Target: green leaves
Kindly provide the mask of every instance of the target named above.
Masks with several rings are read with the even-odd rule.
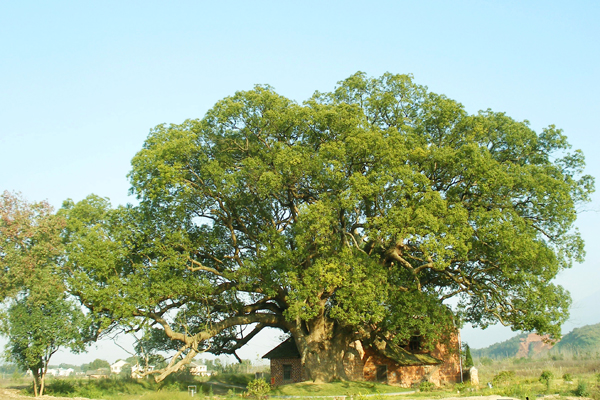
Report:
[[[0,197],[0,298],[13,297],[26,287],[33,285],[45,286],[60,285],[60,281],[44,285],[43,281],[57,276],[63,249],[59,234],[64,225],[64,220],[54,214],[51,206],[47,202],[29,203],[17,194],[5,191]]]
[[[248,339],[235,333],[235,325],[276,326],[300,337],[316,326],[333,326],[371,338],[377,336],[405,343],[414,335],[436,339],[448,332],[456,319],[483,326],[500,321],[517,329],[557,334],[569,307],[568,293],[551,283],[558,273],[583,257],[583,242],[574,227],[577,203],[587,201],[594,188],[592,177],[582,175],[585,161],[580,151],[569,152],[569,144],[561,131],[552,125],[538,134],[529,125],[488,109],[470,116],[459,103],[413,82],[412,76],[387,74],[372,79],[360,72],[339,83],[331,93],[318,93],[300,105],[262,85],[217,102],[203,119],[156,127],[132,162],[131,185],[141,204],[113,210],[101,199],[93,198],[63,207],[67,225],[64,233],[72,288],[98,315],[136,329],[147,324],[159,326],[169,338],[212,341],[216,351],[233,351]],[[453,311],[446,305],[451,298],[457,306]]]

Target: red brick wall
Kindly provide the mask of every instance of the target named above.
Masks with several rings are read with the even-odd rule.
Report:
[[[270,359],[271,373],[271,384],[276,386],[287,383],[299,382],[303,381],[303,374],[301,361],[298,357],[298,359]],[[292,380],[284,380],[284,370],[283,365],[287,365],[291,365],[292,369],[291,376]]]
[[[460,369],[458,349],[458,338],[456,334],[445,344],[439,344],[429,354],[437,359],[444,360],[443,364],[435,365],[413,366],[399,366],[391,360],[380,355],[371,349],[364,349],[359,341],[353,344],[344,359],[344,366],[348,379],[358,381],[362,380],[375,381],[377,377],[377,365],[387,365],[387,383],[407,387],[418,384],[423,381],[429,381],[439,386],[448,383],[455,383],[460,381]],[[300,359],[271,359],[271,384],[276,385],[302,381],[306,380]],[[283,380],[283,364],[292,365],[292,379],[288,381]]]
[[[455,383],[460,381],[460,369],[458,349],[458,339],[455,334],[447,345],[443,344],[438,344],[433,351],[429,354],[437,359],[444,360],[443,364],[433,365],[409,366],[399,366],[389,359],[382,356],[376,353],[371,349],[366,349],[364,356],[364,379],[370,381],[375,381],[376,377],[377,365],[387,365],[387,383],[407,387],[418,384],[423,381],[428,381],[433,383],[438,386],[448,383]]]

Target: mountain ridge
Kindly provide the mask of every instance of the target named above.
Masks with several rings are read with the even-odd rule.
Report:
[[[600,323],[591,325],[587,325],[574,329],[563,337],[561,340],[554,343],[549,342],[547,337],[543,337],[534,333],[521,333],[505,341],[500,342],[481,349],[471,349],[471,353],[473,358],[477,359],[486,357],[494,359],[509,358],[513,357],[520,358],[532,358],[542,356],[549,354],[565,354],[578,355],[600,353]]]

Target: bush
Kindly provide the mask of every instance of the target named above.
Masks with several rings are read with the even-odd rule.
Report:
[[[565,373],[562,378],[565,381],[572,381],[573,379],[572,375],[569,373]]]
[[[424,381],[425,382],[421,382],[419,386],[419,391],[422,392],[432,392],[435,386],[432,382]]]
[[[270,383],[269,385],[264,378],[256,379],[249,382],[247,388],[247,392],[249,396],[259,399],[265,398],[267,394],[271,389]]]
[[[515,398],[521,398],[521,399],[532,396],[531,395],[528,389],[522,385],[521,384],[517,385],[509,385],[499,392],[502,396],[510,397]]]
[[[45,394],[52,395],[68,395],[76,392],[76,388],[71,380],[58,379],[54,379],[48,384],[44,392]]]
[[[542,383],[546,385],[547,390],[551,389],[550,388],[551,380],[553,379],[554,375],[551,371],[545,370],[541,373],[539,380]]]
[[[506,370],[507,371],[502,371],[500,372],[493,378],[492,383],[495,385],[497,385],[510,382],[515,376],[515,372]]]
[[[579,382],[579,383],[577,387],[574,391],[573,393],[577,396],[580,397],[588,397],[590,394],[589,389],[588,391],[587,383],[583,382]]]

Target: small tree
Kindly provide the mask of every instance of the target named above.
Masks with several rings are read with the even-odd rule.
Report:
[[[464,367],[467,368],[473,367],[474,365],[472,357],[470,350],[470,348],[468,344],[465,344],[464,347],[465,360],[464,361]]]
[[[6,359],[13,361],[22,368],[31,370],[34,378],[34,393],[35,397],[43,395],[45,383],[45,377],[50,359],[61,347],[68,347],[74,352],[82,352],[85,347],[85,317],[77,305],[67,299],[61,292],[58,296],[42,300],[39,296],[32,294],[25,295],[17,299],[8,309],[8,319],[3,323],[2,332],[8,336],[8,342],[6,346]]]
[[[260,399],[265,398],[271,389],[270,383],[269,385],[264,378],[256,379],[249,382],[247,388],[247,392],[249,396],[255,398]]]
[[[545,370],[541,373],[539,380],[542,383],[546,385],[547,392],[548,391],[550,390],[551,380],[553,379],[554,375],[551,371]]]
[[[85,365],[86,366],[82,366],[86,371],[89,370],[95,370],[103,368],[110,368],[110,364],[108,361],[100,359],[96,359],[90,363]]]
[[[60,234],[65,226],[65,219],[53,213],[52,207],[47,202],[29,203],[19,195],[4,191],[0,196],[0,302],[6,301],[8,308],[0,321],[0,333],[8,336],[8,342],[6,346],[6,357],[25,369],[30,369],[34,377],[34,394],[39,397],[43,394],[45,376],[51,356],[62,347],[69,347],[73,351],[78,352],[83,350],[88,337],[86,319],[79,307],[67,298],[61,272],[62,263],[65,259],[64,248]]]

